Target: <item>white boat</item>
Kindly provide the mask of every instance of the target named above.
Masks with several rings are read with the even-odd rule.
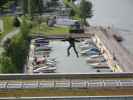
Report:
[[[110,67],[109,66],[105,66],[97,65],[99,66],[95,66],[92,68],[97,69],[110,69]]]
[[[44,56],[49,54],[51,52],[49,51],[38,51],[34,52],[35,57],[36,55],[40,55]]]
[[[98,66],[107,66],[109,65],[105,62],[106,63],[99,62],[101,63],[89,63],[88,65],[93,67]]]
[[[107,61],[103,58],[99,58],[93,59],[89,58],[85,61],[88,63],[99,63]]]
[[[99,55],[99,52],[92,51],[89,49],[87,50],[81,51],[80,54],[83,55],[89,56],[94,55]]]
[[[32,71],[35,73],[42,73],[40,72],[44,73],[43,72],[45,73],[50,72],[54,72],[56,69],[56,67],[53,67],[46,66],[38,68]]]
[[[104,56],[102,55],[92,55],[87,58],[90,58],[95,59],[96,58],[100,58]]]
[[[84,44],[86,45],[79,46],[81,50],[85,50],[90,48],[90,45],[88,44]]]
[[[46,65],[50,67],[55,67],[56,65],[56,63],[54,62],[47,62]]]
[[[114,72],[110,69],[96,69],[97,72]]]
[[[88,65],[94,67],[92,66],[97,66],[101,63],[90,63],[92,64],[88,64]]]
[[[100,55],[98,56],[92,56],[87,58],[86,61],[87,62],[91,60],[104,60],[106,59],[102,56]]]
[[[52,58],[48,57],[46,58],[48,62],[49,61],[57,62],[56,58]]]
[[[88,44],[93,41],[91,40],[93,39],[85,39],[84,41],[80,42],[80,44],[81,46],[87,44]]]
[[[35,50],[51,50],[52,48],[53,47],[47,45],[45,46],[36,47]]]

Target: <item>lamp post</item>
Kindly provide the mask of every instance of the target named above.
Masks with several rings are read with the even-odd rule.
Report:
[[[31,18],[31,0],[28,0],[28,13]]]

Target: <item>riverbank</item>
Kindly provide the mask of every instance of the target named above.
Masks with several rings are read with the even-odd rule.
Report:
[[[91,36],[92,35],[96,38],[96,42],[98,43],[96,43],[99,47],[100,48],[105,52],[105,56],[106,56],[108,60],[108,64],[111,66],[115,73],[116,72],[133,72],[133,61],[132,63],[133,59],[133,56],[129,53],[127,49],[126,49],[117,41],[116,40],[113,36],[113,34],[114,34],[112,30],[108,28],[98,27],[92,27],[87,29],[90,34],[91,32]]]

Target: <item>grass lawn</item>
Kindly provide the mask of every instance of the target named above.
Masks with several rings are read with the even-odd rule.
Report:
[[[36,26],[32,28],[31,32],[32,34],[39,33],[44,34],[45,36],[58,35],[56,36],[61,35],[66,35],[70,32],[69,31],[68,27],[62,27],[64,26],[61,27],[57,26],[53,27],[49,27],[44,23],[45,24],[37,25]]]
[[[12,22],[13,24],[13,16],[6,16],[2,17],[2,19],[4,23],[4,32],[1,32],[0,35],[1,33],[0,38],[1,38],[5,35],[13,30],[14,28]]]
[[[76,15],[71,19],[76,20],[82,21],[81,20],[81,18],[77,15]]]
[[[0,97],[32,97],[47,96],[110,96],[125,95],[133,95],[133,90],[131,89],[28,89],[22,90],[24,89],[18,90],[14,90],[10,89],[12,90],[6,90],[0,91]]]

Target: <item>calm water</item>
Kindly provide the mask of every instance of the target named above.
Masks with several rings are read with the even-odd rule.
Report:
[[[121,34],[125,39],[123,43],[123,44],[133,55],[133,44],[132,46],[133,42],[133,0],[89,0],[92,1],[94,6],[93,11],[94,9],[94,15],[92,19],[91,20],[91,24],[98,25],[107,25],[111,26],[116,30],[121,32]]]

